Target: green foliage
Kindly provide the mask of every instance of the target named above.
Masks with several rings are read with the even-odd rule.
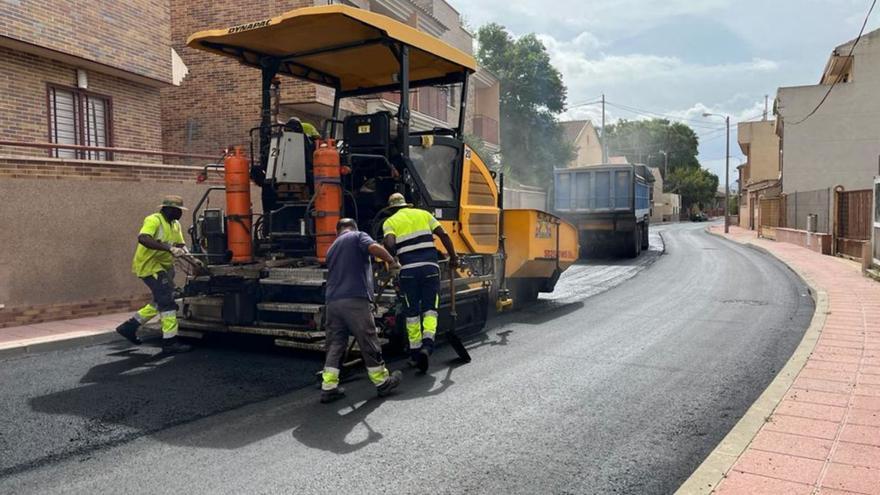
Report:
[[[556,116],[565,109],[566,91],[560,72],[551,64],[549,55],[540,40],[533,33],[514,39],[503,26],[492,23],[479,28],[477,35],[479,46],[477,57],[481,64],[499,77],[501,86],[500,107],[501,153],[505,171],[509,171],[513,177],[522,183],[540,186],[552,183],[552,171],[555,166],[567,163],[574,155],[573,145],[565,142],[562,130],[558,123]]]
[[[695,132],[685,124],[662,119],[632,121],[622,120],[607,128],[609,154],[613,156],[624,155],[632,163],[640,163],[659,168],[665,182],[665,191],[680,194],[683,208],[688,209],[692,206],[711,205],[720,182],[716,175],[702,168],[697,157],[699,140]],[[661,151],[668,153],[668,170],[665,170],[666,158]]]
[[[692,168],[680,167],[670,172],[668,191],[681,195],[683,208],[688,209],[693,205],[704,206],[708,206],[713,204],[719,183],[719,178],[714,174],[702,168]]]
[[[692,169],[701,167],[697,158],[698,148],[698,137],[690,127],[681,123],[673,123],[664,119],[631,121],[622,120],[615,124],[607,127],[609,155],[614,156],[623,155],[632,163],[640,163],[659,168],[662,174],[667,173],[664,169],[665,158],[661,151],[668,152],[668,173],[680,168]]]

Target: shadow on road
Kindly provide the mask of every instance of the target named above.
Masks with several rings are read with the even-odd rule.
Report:
[[[293,426],[292,437],[305,446],[338,454],[347,454],[358,450],[383,438],[382,433],[375,430],[368,421],[368,416],[386,402],[392,403],[388,407],[394,407],[393,403],[424,398],[441,394],[455,383],[451,376],[454,370],[463,363],[455,361],[447,363],[443,376],[439,379],[433,375],[419,376],[408,372],[398,393],[383,399],[373,396],[372,386],[363,379],[356,392],[349,387],[350,393],[357,393],[337,403],[344,406],[340,409],[338,405],[310,404],[298,411],[299,418],[294,418],[292,423],[300,422],[298,426]]]
[[[350,397],[332,405],[319,404],[313,371],[320,366],[320,356],[292,358],[288,355],[268,355],[214,348],[204,348],[188,354],[167,356],[146,345],[139,348],[113,349],[106,355],[114,360],[93,366],[81,379],[78,387],[30,399],[29,404],[34,411],[64,418],[74,416],[80,419],[68,421],[62,436],[55,436],[42,452],[43,459],[19,459],[18,466],[0,466],[0,472],[16,472],[52,459],[64,458],[149,435],[156,440],[173,445],[222,449],[237,449],[289,430],[294,439],[308,446],[338,453],[350,453],[382,438],[382,434],[370,429],[368,416],[385,402],[407,401],[442,394],[454,384],[453,371],[460,365],[447,345],[438,349],[432,374],[418,377],[408,369],[398,393],[384,399],[377,398],[373,387],[359,368],[346,385]],[[200,419],[204,419],[204,435],[185,435],[165,429]],[[482,345],[499,345],[487,340]],[[357,440],[348,439],[353,431]]]

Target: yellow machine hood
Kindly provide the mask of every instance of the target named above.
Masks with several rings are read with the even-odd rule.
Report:
[[[267,56],[282,59],[279,73],[337,88],[346,92],[388,87],[398,83],[399,63],[388,46],[403,44],[410,47],[409,70],[412,87],[431,84],[457,73],[475,71],[476,63],[473,57],[433,37],[383,15],[345,5],[330,5],[297,9],[272,18],[222,29],[202,31],[194,34],[186,41],[189,47],[212,52],[237,59],[243,64],[259,67],[260,59]]]

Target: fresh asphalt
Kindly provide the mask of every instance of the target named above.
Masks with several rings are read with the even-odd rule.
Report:
[[[635,493],[671,493],[693,471],[759,395],[789,357],[809,323],[814,306],[805,286],[792,272],[766,254],[706,234],[704,224],[681,224],[654,228],[653,245],[662,233],[666,250],[662,256],[657,246],[636,260],[588,262],[569,269],[554,292],[530,308],[492,320],[487,331],[468,340],[473,363],[457,365],[449,348],[438,349],[429,375],[420,377],[407,370],[399,394],[380,401],[362,375],[347,383],[349,398],[331,405],[319,405],[313,376],[321,358],[229,343],[204,347],[190,354],[163,358],[152,344],[133,349],[121,342],[9,358],[0,362],[0,493]]]

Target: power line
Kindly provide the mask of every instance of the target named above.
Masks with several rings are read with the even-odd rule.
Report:
[[[790,125],[798,125],[806,121],[818,111],[828,98],[834,88],[843,78],[846,72],[847,71],[842,70],[838,76],[828,89],[823,97],[812,111],[799,121],[788,124]],[[878,0],[873,0],[873,1],[866,15],[858,35],[852,45],[847,58],[851,59],[855,49],[859,42],[863,34],[871,14]]]
[[[670,120],[674,120],[682,122],[691,122],[698,126],[717,128],[717,125],[711,125],[705,121],[676,116],[674,115],[651,111],[617,103],[606,102],[608,105],[622,110],[646,116],[657,116],[666,118]]]

